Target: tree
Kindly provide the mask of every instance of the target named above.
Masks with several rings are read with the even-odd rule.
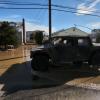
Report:
[[[34,40],[34,33],[33,33],[31,34],[30,35],[30,40]]]
[[[42,44],[43,38],[43,31],[37,31],[35,35],[35,40],[37,44]]]
[[[16,46],[18,43],[16,34],[17,32],[16,28],[12,26],[10,26],[10,23],[5,21],[3,22],[1,22],[0,29],[0,45],[6,46],[5,47],[6,50],[7,46],[8,45],[12,45]]]

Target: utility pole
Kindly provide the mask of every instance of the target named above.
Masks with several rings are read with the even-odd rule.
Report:
[[[24,17],[22,21],[23,31],[23,41],[24,45],[26,42],[26,38],[25,34],[26,36],[25,31],[25,20]]]
[[[51,39],[52,27],[52,22],[50,21],[52,21],[51,8],[51,0],[49,0],[49,42]]]

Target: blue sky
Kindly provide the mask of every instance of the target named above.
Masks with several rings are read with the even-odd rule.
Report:
[[[52,11],[52,30],[53,32],[58,30],[65,29],[69,28],[74,26],[74,24],[79,25],[80,25],[91,28],[92,29],[96,28],[100,28],[100,17],[97,17],[83,15],[86,14],[93,14],[98,15],[100,16],[100,4],[100,0],[52,0],[52,4],[58,5],[62,5],[68,7],[72,7],[77,8],[73,10],[71,9],[63,9],[69,11],[69,10],[77,12],[78,13],[61,12],[56,11]],[[45,30],[47,33],[48,31],[48,10],[35,10],[33,9],[29,10],[23,9],[25,10],[17,9],[0,9],[0,21],[4,20],[13,21],[22,21],[22,18],[25,18],[26,22],[26,30],[34,30],[38,29]],[[26,3],[35,3],[48,4],[48,0],[31,0],[25,1],[27,0],[0,0],[0,2],[5,1],[3,2],[13,1],[11,2]],[[22,6],[16,5],[0,4],[0,7],[18,7],[16,8],[23,7],[40,7],[38,6]],[[82,30],[90,33],[92,31],[85,28],[78,26],[77,27],[81,29],[83,29]],[[99,13],[93,13],[95,12],[99,12]],[[78,14],[81,13],[83,13],[82,14]]]

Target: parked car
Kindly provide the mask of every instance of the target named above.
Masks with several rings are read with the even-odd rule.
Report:
[[[61,37],[57,37],[51,38],[53,39],[49,42],[45,42],[42,46],[35,48],[32,49],[30,53],[30,57],[32,58],[31,64],[32,68],[33,69],[37,71],[43,71],[47,70],[49,65],[51,64],[58,65],[63,65],[69,62],[73,63],[74,64],[83,64],[81,63],[86,62],[90,65],[100,65],[100,46],[93,45],[91,41],[90,37],[86,36],[87,37],[78,37],[80,36],[72,37],[74,36],[68,37],[63,36]]]

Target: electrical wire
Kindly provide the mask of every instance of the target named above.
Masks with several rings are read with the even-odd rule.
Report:
[[[40,10],[42,9],[38,10],[38,11],[34,17],[34,20],[35,18],[40,26],[41,24],[39,23],[42,23],[43,25],[44,20],[44,16],[46,13],[46,11],[44,10]],[[47,0],[42,0],[40,1],[44,4],[46,1]],[[42,22],[41,20],[42,18]]]
[[[82,25],[73,24],[76,26],[77,26],[89,29],[90,30],[94,30],[90,28]]]
[[[38,19],[40,19],[41,15],[42,14],[44,10],[39,10],[39,12],[37,16],[35,17]],[[44,4],[44,0],[40,0],[43,2]],[[44,6],[40,4],[39,6],[43,6],[44,8]],[[37,5],[38,5],[38,4],[37,3]]]
[[[44,6],[42,7],[32,7],[34,8],[28,7],[0,7],[0,9],[34,9],[39,10],[48,9],[47,5],[48,6],[49,5],[37,3],[28,3],[27,1],[27,4],[22,2],[23,3],[19,2],[21,3],[9,1],[6,2],[4,1],[5,2],[1,1],[0,4],[6,4],[19,5],[31,5],[40,6]],[[72,9],[75,10],[87,11],[95,13],[94,11],[84,10],[71,7],[67,7],[65,6],[52,4],[53,7],[58,7],[56,8],[51,9],[53,10],[65,12],[76,13],[78,12],[76,11],[71,11]],[[99,15],[95,14],[79,13],[78,14],[88,15],[93,16],[100,17]],[[63,10],[66,9],[65,8],[70,9],[71,10]],[[64,8],[65,9],[59,9],[57,8],[59,8]],[[100,12],[96,12],[99,13],[100,13]]]
[[[83,11],[87,11],[95,13],[100,13],[99,11],[92,11],[83,9],[79,9],[72,7],[65,6],[52,4],[53,7],[66,8],[70,9]]]
[[[27,3],[29,2],[25,3],[23,3],[19,2],[21,3],[15,2],[0,2],[0,4],[4,4],[13,5],[20,5],[27,6],[25,5],[30,6],[31,4],[31,6],[35,5],[33,6],[44,6],[42,7],[46,6],[47,8],[48,4],[44,4],[36,3]],[[65,8],[64,9],[66,8],[76,10],[84,11],[88,11],[92,13],[92,12],[95,13],[100,13],[99,11],[92,11],[84,9],[79,9],[72,7],[67,6],[59,5],[52,4],[53,7]]]
[[[39,10],[39,9],[43,10],[44,9],[49,9],[47,8],[39,7],[35,7],[31,8],[25,7],[21,8],[23,7],[0,7],[0,9],[35,9]]]
[[[77,13],[77,12],[76,11],[72,11],[59,9],[51,9],[53,10],[63,12],[68,12],[73,13]],[[100,17],[100,15],[90,14],[83,13],[79,13],[78,14],[88,15],[91,16]]]
[[[23,7],[25,8],[21,8],[9,7],[0,7],[0,9],[13,9],[11,10],[17,9],[21,9],[34,10],[48,10],[48,8],[39,7],[29,8]],[[51,9],[56,11],[65,12],[76,13],[78,12],[69,10],[56,9]],[[77,13],[79,14],[87,15],[91,16],[100,17],[100,15],[92,14],[81,13]]]

